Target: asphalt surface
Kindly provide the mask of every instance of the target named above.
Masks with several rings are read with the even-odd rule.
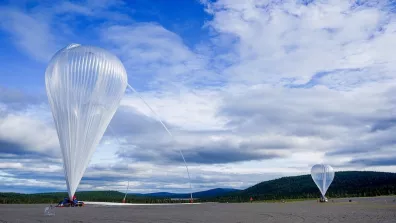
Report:
[[[355,222],[364,223],[385,223],[396,222],[396,197],[377,197],[375,198],[351,198],[352,202],[346,199],[329,199],[329,203],[318,203],[315,201],[309,201],[278,203],[253,203],[231,204],[209,203],[193,205],[153,206],[108,206],[88,205],[84,207],[77,208],[55,208],[55,216],[44,216],[44,210],[47,205],[0,205],[0,222],[96,222],[133,222],[137,223],[144,222],[151,222],[156,223],[169,222],[173,223],[190,222],[220,223],[224,222],[231,223],[253,223],[264,222],[295,223],[325,223],[329,222],[334,223],[344,222],[351,223]]]

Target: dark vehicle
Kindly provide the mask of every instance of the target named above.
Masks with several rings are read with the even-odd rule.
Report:
[[[320,200],[319,200],[321,203],[326,202],[328,202],[328,200],[325,196],[321,196]]]
[[[73,196],[73,200],[72,202],[69,198],[65,197],[63,201],[62,199],[61,203],[60,201],[56,207],[80,207],[84,206],[84,202],[80,201],[79,201],[74,197]]]
[[[84,202],[80,201],[78,201],[77,204],[69,203],[70,202],[66,203],[62,203],[62,202],[57,205],[56,207],[83,207],[85,205]]]
[[[81,207],[85,205],[84,202],[80,201],[78,201],[77,204],[78,207]]]

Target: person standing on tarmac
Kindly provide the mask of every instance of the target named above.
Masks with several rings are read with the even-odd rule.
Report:
[[[78,206],[78,200],[77,200],[75,195],[74,194],[73,199],[71,202],[72,206],[75,206],[73,207]]]

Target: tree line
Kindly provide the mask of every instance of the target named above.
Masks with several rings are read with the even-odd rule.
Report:
[[[300,175],[302,176],[284,177],[273,180],[262,182],[244,190],[224,194],[226,195],[199,198],[200,202],[249,202],[251,197],[256,201],[264,201],[294,199],[315,199],[320,197],[320,193],[310,175]],[[363,171],[347,171],[343,172],[337,172],[333,182],[329,188],[326,195],[329,198],[354,197],[379,196],[382,195],[392,195],[396,194],[396,174],[394,173]],[[64,192],[57,192],[55,193],[21,194],[17,193],[0,193],[0,203],[6,204],[19,203],[25,203],[29,204],[36,203],[57,203],[69,195]],[[87,201],[116,202],[121,202],[125,194],[117,191],[83,191],[75,193],[78,200]],[[153,197],[128,194],[126,202],[133,203],[171,203],[190,202],[187,200],[175,200],[168,197]]]
[[[56,204],[63,200],[63,199],[69,195],[65,192],[56,192],[52,193],[40,193],[32,194],[10,193],[0,193],[0,203],[5,204],[36,204],[41,203]],[[78,200],[85,201],[112,202],[121,202],[126,194],[116,191],[83,191],[81,192],[76,192],[76,197]],[[126,201],[128,203],[172,203],[189,202],[187,201],[172,200],[169,198],[145,197],[132,195],[128,194]]]

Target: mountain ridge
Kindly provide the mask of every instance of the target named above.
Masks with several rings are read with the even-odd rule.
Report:
[[[211,197],[232,192],[240,191],[239,189],[229,188],[213,188],[215,189],[211,189],[203,191],[193,192],[193,198],[202,198]],[[188,198],[190,197],[190,193],[180,193],[160,192],[156,192],[154,193],[127,193],[129,194],[137,196],[156,197],[176,198]]]

